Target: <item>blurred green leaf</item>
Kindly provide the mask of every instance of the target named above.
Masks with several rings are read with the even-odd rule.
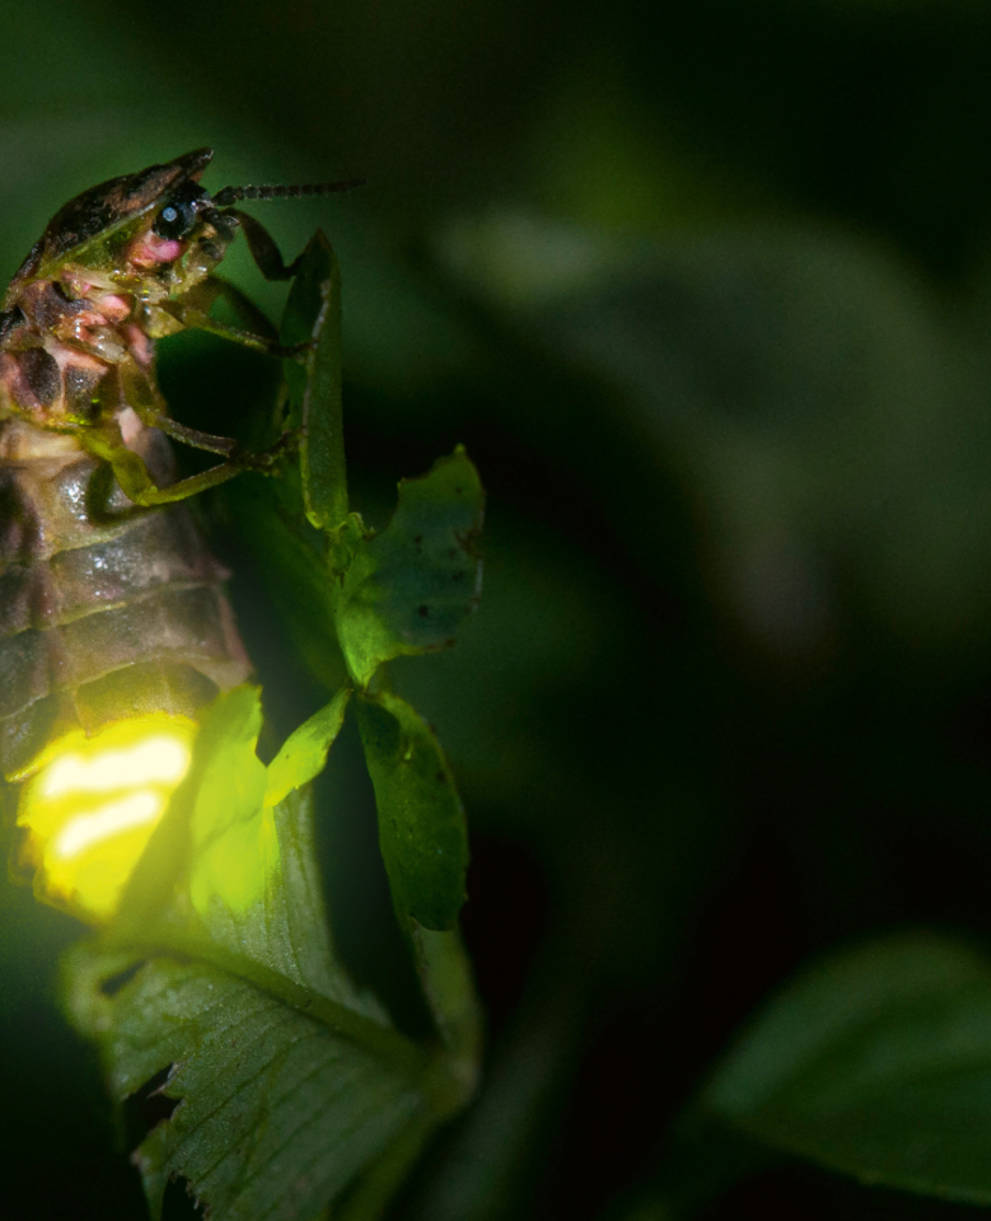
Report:
[[[991,1166],[987,1154],[987,1133],[991,1125],[991,964],[982,954],[934,936],[899,936],[832,957],[805,972],[765,1009],[707,1086],[691,1113],[727,1120],[758,1141],[869,1182],[976,1204],[991,1204]]]
[[[468,850],[465,817],[448,762],[431,728],[409,704],[393,694],[358,695],[356,704],[359,728],[376,797],[380,846],[400,924],[408,930],[409,917],[431,930],[452,929],[464,900]]]
[[[461,621],[475,608],[479,595],[482,566],[477,544],[482,522],[484,495],[478,474],[461,447],[453,455],[438,460],[424,477],[400,480],[397,507],[388,527],[378,535],[368,535],[354,516],[338,541],[336,566],[341,572],[336,618],[340,642],[355,680],[364,687],[380,664],[402,654],[417,654],[449,646]]]
[[[571,431],[560,429],[560,414],[535,412],[520,394],[501,396],[520,411],[514,427],[544,451],[552,445],[581,469],[589,486],[622,487],[622,495],[603,495],[601,511],[649,557],[668,542],[655,488],[659,468],[691,494],[699,535],[698,561],[716,603],[729,610],[756,643],[793,659],[831,648],[851,589],[897,633],[938,643],[983,641],[990,607],[987,534],[970,527],[988,515],[991,445],[983,386],[988,380],[984,318],[947,311],[944,300],[900,261],[860,237],[810,226],[735,226],[663,240],[613,235],[512,212],[497,210],[443,229],[434,249],[458,286],[538,348],[555,368],[567,368],[602,395]]]
[[[470,1093],[476,1081],[482,1046],[482,1030],[483,1018],[473,984],[471,964],[458,930],[437,931],[426,928],[414,921],[411,925],[411,939],[416,970],[427,1002],[439,1033],[454,1056],[454,1061],[465,1080],[466,1091]]]

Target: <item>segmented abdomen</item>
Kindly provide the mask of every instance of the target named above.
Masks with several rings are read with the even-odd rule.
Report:
[[[210,555],[187,509],[181,504],[152,509],[137,509],[116,486],[107,465],[83,451],[74,437],[40,429],[20,418],[0,419],[0,770],[8,779],[23,776],[46,743],[77,727],[90,733],[112,720],[154,710],[191,716],[218,691],[243,682],[250,670],[222,584],[226,574]],[[130,446],[141,453],[160,486],[171,481],[170,443],[155,430],[142,429]]]

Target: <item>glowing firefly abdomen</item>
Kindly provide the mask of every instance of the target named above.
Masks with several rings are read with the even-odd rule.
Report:
[[[216,694],[245,680],[251,671],[222,584],[226,574],[208,551],[188,509],[183,504],[138,509],[106,477],[106,465],[82,451],[73,438],[36,430],[24,420],[0,421],[0,454],[8,455],[0,463],[0,766],[6,779],[25,781],[17,810],[23,840],[18,863],[36,874],[36,886],[50,898],[95,919],[110,916],[128,877],[189,763],[197,711]],[[136,438],[150,467],[167,483],[172,455],[167,440],[150,428]]]

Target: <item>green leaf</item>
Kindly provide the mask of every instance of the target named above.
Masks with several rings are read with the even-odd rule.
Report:
[[[190,812],[190,869],[188,883],[192,906],[208,924],[225,911],[240,916],[261,908],[272,877],[279,873],[279,848],[273,819],[267,816],[263,804],[266,787],[266,769],[257,756],[256,747],[262,721],[258,690],[241,686],[220,698],[213,716],[203,725],[197,761],[197,786]]]
[[[160,1218],[165,1189],[171,1177],[185,1180],[192,1195],[220,1221],[293,1221],[314,1216],[366,1172],[374,1181],[377,1163],[412,1133],[417,1138],[443,1114],[425,1056],[398,1035],[257,971],[248,960],[210,961],[206,957],[136,956],[82,944],[69,957],[64,968],[69,1009],[78,1027],[99,1042],[112,1095],[121,1102],[155,1085],[160,1101],[172,1100],[176,1106],[148,1132],[134,1153],[154,1219]]]
[[[409,917],[430,930],[452,929],[464,900],[468,847],[464,813],[448,763],[433,731],[418,713],[399,696],[385,693],[359,696],[356,703],[359,728],[376,797],[380,846],[399,922],[409,932]]]
[[[324,768],[328,752],[341,728],[351,691],[343,687],[332,700],[292,733],[269,766],[265,804],[277,805],[293,790],[300,787],[316,777]]]
[[[386,530],[369,537],[354,518],[339,538],[335,565],[342,574],[337,606],[338,635],[350,669],[358,685],[366,685],[380,664],[399,655],[421,653],[449,646],[460,623],[476,606],[480,592],[481,560],[477,549],[485,500],[478,473],[460,446],[453,455],[438,460],[424,477],[400,481],[397,508]]]
[[[891,938],[826,960],[796,980],[763,1012],[705,1089],[693,1113],[729,1121],[750,1136],[779,1150],[805,1157],[868,1182],[974,1203],[991,1204],[991,1166],[987,1154],[987,1134],[991,1126],[991,964],[984,956],[952,942],[922,935]]]
[[[286,651],[328,691],[334,691],[349,679],[345,664],[333,632],[334,605],[326,555],[326,534],[311,527],[303,515],[301,479],[298,471],[290,470],[280,480],[249,476],[233,481],[225,487],[224,500],[230,507],[230,517],[249,556],[260,586],[275,609],[277,630]]]
[[[291,406],[291,420],[301,428],[300,454],[303,495],[308,520],[317,528],[334,528],[342,522],[347,512],[347,498],[342,406],[340,274],[336,257],[326,236],[318,230],[306,247],[290,292],[279,334],[284,346],[309,345],[300,358],[286,358],[284,365]]]

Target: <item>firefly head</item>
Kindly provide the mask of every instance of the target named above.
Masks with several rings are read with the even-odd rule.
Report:
[[[34,280],[56,278],[124,289],[146,289],[152,295],[178,295],[209,275],[223,257],[238,228],[243,229],[253,256],[266,278],[286,278],[293,269],[284,265],[273,241],[261,224],[232,205],[242,201],[322,195],[359,185],[356,181],[286,186],[228,186],[211,196],[198,182],[213,156],[212,150],[204,147],[165,163],[97,185],[70,201],[56,214],[15,275],[3,303],[4,310],[14,307],[25,287]]]
[[[144,242],[136,245],[140,266],[170,262],[185,254],[179,278],[188,283],[201,279],[222,258],[227,246],[239,228],[243,228],[252,256],[267,279],[283,279],[292,274],[293,267],[285,265],[272,238],[257,220],[233,206],[243,200],[259,201],[325,195],[359,186],[361,179],[314,184],[251,186],[226,186],[211,196],[198,183],[200,168],[179,182],[162,199]]]

